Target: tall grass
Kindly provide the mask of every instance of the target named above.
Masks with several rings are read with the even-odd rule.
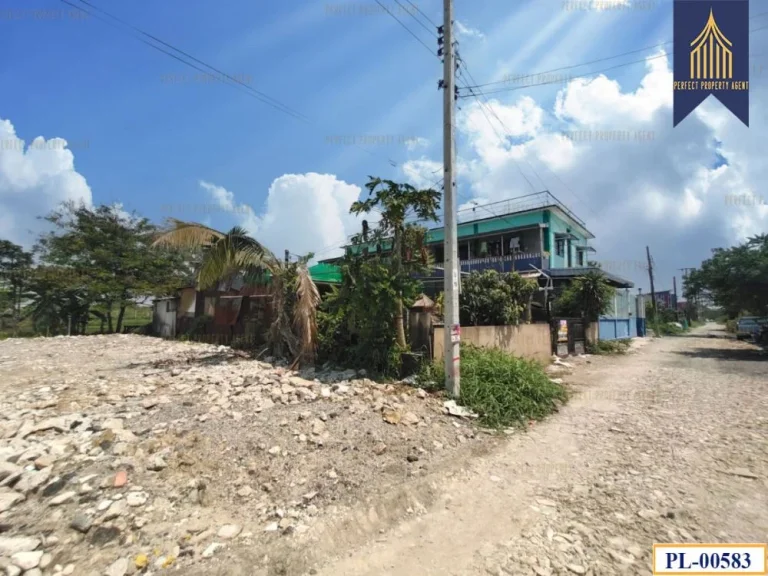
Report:
[[[563,386],[552,382],[538,362],[513,356],[496,349],[479,348],[471,345],[463,345],[461,349],[461,392],[458,402],[478,414],[482,425],[494,428],[499,428],[527,424],[529,420],[539,420],[557,410],[558,404],[567,401],[567,393]],[[424,386],[441,386],[444,381],[444,370],[442,361],[425,366],[418,381]]]

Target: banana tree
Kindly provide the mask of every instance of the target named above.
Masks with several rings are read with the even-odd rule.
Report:
[[[267,335],[269,346],[274,354],[280,356],[290,355],[294,359],[291,367],[314,362],[317,337],[316,313],[320,298],[317,288],[309,273],[306,258],[297,263],[286,263],[277,258],[269,249],[252,237],[242,227],[235,227],[225,233],[197,223],[170,219],[168,228],[155,239],[153,245],[184,249],[202,249],[202,259],[196,278],[198,289],[209,289],[219,282],[236,274],[242,274],[246,283],[263,282],[268,276],[271,286],[274,318]]]

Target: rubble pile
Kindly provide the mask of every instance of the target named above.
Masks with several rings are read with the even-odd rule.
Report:
[[[497,442],[493,436],[479,433],[471,419],[451,417],[441,398],[401,384],[381,384],[368,379],[363,371],[295,371],[248,358],[229,348],[128,335],[15,339],[0,341],[0,568],[9,576],[150,574],[225,558],[228,549],[240,546],[269,548],[270,543],[310,532],[315,522],[325,514],[410,478],[430,473],[462,451],[468,454]]]

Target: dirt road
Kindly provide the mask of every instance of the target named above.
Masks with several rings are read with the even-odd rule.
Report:
[[[515,437],[508,446],[488,457],[473,461],[469,468],[441,481],[435,491],[440,495],[432,507],[361,548],[320,568],[317,573],[329,576],[395,575],[400,576],[456,575],[649,574],[652,542],[768,542],[768,357],[750,345],[727,340],[707,338],[705,329],[691,336],[658,340],[623,358],[598,358],[569,379],[581,390],[564,411],[527,434]]]

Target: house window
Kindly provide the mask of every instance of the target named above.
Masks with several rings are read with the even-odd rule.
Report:
[[[578,257],[578,265],[581,267],[585,266],[584,261],[584,252],[583,250],[579,250],[577,251]]]
[[[565,239],[560,238],[562,239],[556,239],[556,255],[561,257],[564,256],[565,252]]]
[[[166,312],[174,312],[177,310],[176,301],[175,299],[171,299],[166,301]]]

